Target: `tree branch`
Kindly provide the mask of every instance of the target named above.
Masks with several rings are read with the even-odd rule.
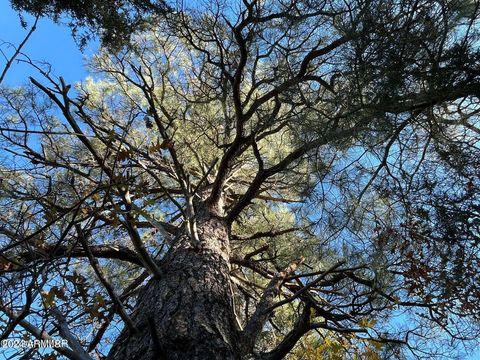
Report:
[[[26,320],[22,319],[17,323],[36,338],[40,340],[54,340],[48,332],[35,326]],[[61,354],[72,360],[93,360],[90,356],[86,356],[81,353],[78,353],[68,348],[60,346],[61,347],[55,347],[55,350]],[[14,321],[17,321],[17,316],[13,311],[9,309],[2,305],[2,310],[8,317]]]
[[[270,309],[274,302],[275,297],[280,294],[280,289],[284,281],[288,277],[302,264],[305,259],[301,257],[300,259],[291,263],[285,270],[280,272],[274,276],[266,288],[258,304],[254,313],[246,325],[244,330],[241,335],[241,345],[247,354],[252,351],[256,340],[272,312]]]
[[[35,19],[33,26],[32,26],[27,34],[23,40],[15,50],[14,54],[8,60],[1,74],[0,75],[0,84],[2,83],[9,69],[15,60],[21,52],[22,49],[36,29],[39,17],[37,16]]]
[[[310,315],[311,307],[309,303],[306,303],[302,312],[302,313],[295,323],[292,330],[287,334],[278,346],[268,353],[262,354],[258,356],[257,360],[280,360],[284,359],[287,354],[292,350],[301,337],[307,333],[310,329]]]

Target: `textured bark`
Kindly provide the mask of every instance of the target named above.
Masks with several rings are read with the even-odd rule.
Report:
[[[238,340],[239,331],[236,322],[230,283],[229,243],[227,226],[224,221],[216,217],[206,215],[198,221],[198,233],[200,241],[200,248],[194,248],[187,235],[180,237],[161,265],[162,276],[159,280],[152,279],[141,294],[132,316],[134,322],[139,330],[139,334],[131,334],[125,328],[111,348],[108,359],[113,360],[133,359],[138,360],[163,359],[167,360],[186,359],[239,359]]]

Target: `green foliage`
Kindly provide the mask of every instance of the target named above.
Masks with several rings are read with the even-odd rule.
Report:
[[[480,77],[476,2],[442,1],[370,1],[337,2],[283,1],[243,3],[238,10],[220,2],[168,14],[156,24],[139,11],[159,9],[142,2],[81,2],[69,4],[42,1],[14,2],[17,7],[38,14],[71,14],[74,28],[79,20],[105,31],[105,41],[118,45],[128,33],[130,46],[103,49],[88,63],[92,75],[71,88],[46,73],[44,80],[22,88],[1,90],[1,143],[5,150],[0,171],[0,202],[6,210],[0,215],[1,271],[5,271],[12,304],[22,310],[25,282],[38,289],[41,297],[30,304],[53,330],[48,310],[55,306],[69,316],[70,325],[83,335],[91,332],[91,320],[106,327],[119,325],[122,306],[135,316],[134,304],[151,274],[140,254],[146,254],[157,266],[167,266],[179,238],[188,238],[199,257],[195,226],[206,219],[219,219],[228,225],[229,238],[220,257],[230,258],[231,278],[229,289],[235,296],[236,318],[242,327],[250,322],[270,284],[280,277],[265,312],[269,314],[251,351],[264,354],[280,348],[299,331],[302,335],[280,355],[288,359],[402,359],[406,353],[441,355],[428,341],[440,346],[444,340],[476,339],[479,316],[479,120]],[[109,340],[107,336],[93,347],[101,350]],[[446,353],[456,351],[449,342]]]
[[[114,0],[116,1],[101,0],[60,1],[38,0],[11,0],[12,7],[19,11],[25,11],[36,16],[47,16],[58,22],[66,18],[70,27],[82,46],[93,36],[97,34],[101,34],[102,40],[105,45],[112,47],[117,47],[125,45],[129,40],[130,34],[143,28],[149,16],[159,15],[164,13],[169,9],[164,1]]]

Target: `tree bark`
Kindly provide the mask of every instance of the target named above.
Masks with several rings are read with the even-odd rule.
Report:
[[[169,251],[161,265],[162,274],[160,279],[152,279],[139,296],[137,304],[131,318],[139,331],[134,335],[125,328],[113,345],[107,358],[109,360],[129,360],[232,359],[241,359],[238,347],[239,328],[236,321],[230,281],[229,242],[227,223],[219,218],[208,214],[197,220],[197,224],[200,246],[194,247],[188,235],[181,236]]]

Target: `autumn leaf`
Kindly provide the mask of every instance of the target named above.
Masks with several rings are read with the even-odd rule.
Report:
[[[132,156],[131,151],[126,149],[120,149],[122,150],[118,151],[117,156],[118,161],[122,161],[126,160]]]
[[[358,321],[358,325],[363,328],[373,328],[376,324],[376,320],[372,319],[369,319],[365,317],[363,318],[362,318]]]
[[[92,199],[96,202],[100,202],[101,200],[101,195],[98,193],[96,193],[92,195]]]

